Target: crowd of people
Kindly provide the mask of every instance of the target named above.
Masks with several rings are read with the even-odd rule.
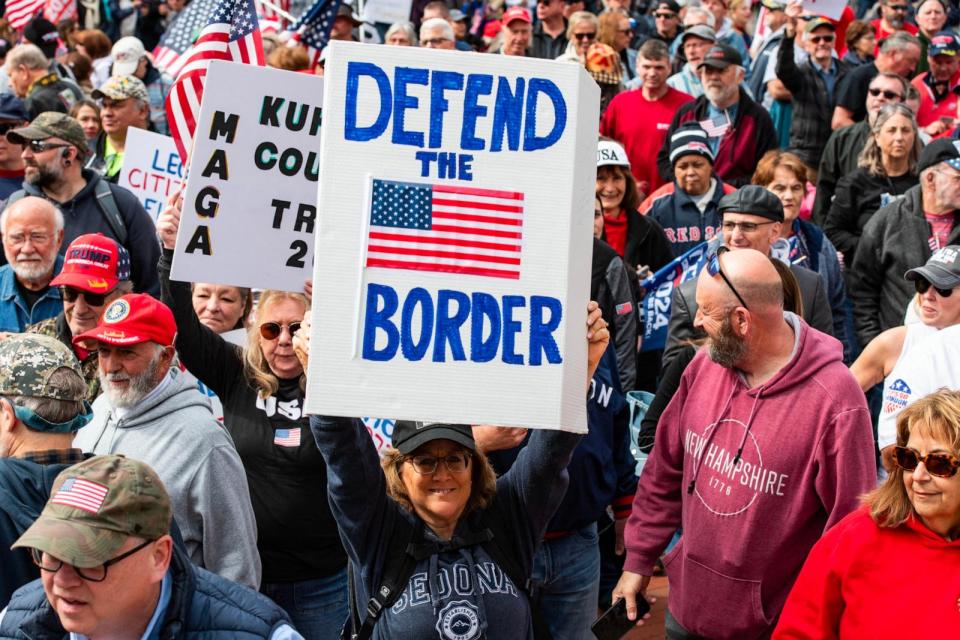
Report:
[[[312,286],[293,292],[170,280],[183,202],[178,192],[156,218],[119,181],[130,127],[168,134],[165,101],[174,80],[151,53],[190,2],[80,3],[79,16],[55,25],[38,15],[17,30],[0,18],[0,555],[0,638],[296,638],[585,639],[598,615],[622,599],[630,624],[645,624],[643,601],[653,575],[669,578],[665,637],[685,639],[950,637],[960,631],[960,298],[960,41],[960,9],[950,0],[851,2],[839,16],[811,15],[798,0],[527,0],[413,0],[409,21],[378,24],[341,3],[330,26],[330,39],[543,59],[583,66],[600,87],[590,298],[586,321],[588,434],[499,426],[395,421],[390,446],[379,450],[362,419],[307,416],[304,409]],[[281,29],[262,33],[268,65],[323,76],[325,62]],[[903,581],[899,566],[923,567],[925,581]]]

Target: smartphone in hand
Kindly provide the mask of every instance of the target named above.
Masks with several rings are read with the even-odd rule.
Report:
[[[637,594],[637,620],[628,620],[626,609],[626,601],[622,599],[617,600],[601,617],[597,619],[591,627],[591,631],[598,640],[618,640],[637,624],[635,623],[650,611],[650,604],[641,594]]]

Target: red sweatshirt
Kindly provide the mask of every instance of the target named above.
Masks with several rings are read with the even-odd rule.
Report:
[[[772,379],[750,390],[739,373],[713,363],[704,350],[697,354],[681,378],[678,391],[659,420],[653,451],[644,468],[626,531],[627,558],[623,569],[647,576],[677,528],[683,527],[682,540],[664,560],[670,587],[669,610],[687,631],[712,638],[745,640],[768,637],[807,554],[824,531],[856,508],[859,495],[876,485],[876,473],[871,422],[862,392],[842,361],[842,346],[835,339],[812,329],[793,314],[787,314],[798,336],[794,356]]]
[[[897,528],[880,528],[870,517],[866,507],[850,515],[832,529],[814,546],[790,595],[774,635],[775,640],[812,640],[845,638],[879,640],[911,638],[960,638],[960,541],[947,541],[913,518]]]

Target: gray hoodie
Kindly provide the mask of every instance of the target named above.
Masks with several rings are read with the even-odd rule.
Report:
[[[119,418],[105,392],[93,403],[94,419],[75,437],[74,446],[93,454],[120,454],[148,463],[162,479],[172,499],[175,520],[180,528],[192,562],[226,578],[255,589],[260,587],[261,565],[256,545],[257,533],[245,472],[230,436],[212,415],[209,403],[198,391],[194,382],[175,368],[170,370],[167,381]]]

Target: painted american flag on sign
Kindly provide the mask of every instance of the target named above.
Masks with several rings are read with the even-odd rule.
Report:
[[[292,428],[290,429],[276,429],[274,433],[274,444],[279,446],[288,447],[299,447],[301,442],[301,428]]]
[[[94,514],[98,513],[109,491],[109,487],[81,478],[69,478],[64,482],[51,500],[52,503],[79,509]]]
[[[410,183],[375,179],[373,183],[366,266],[374,267],[455,273],[512,279],[518,279],[520,275],[524,196],[518,192],[435,184]]]

